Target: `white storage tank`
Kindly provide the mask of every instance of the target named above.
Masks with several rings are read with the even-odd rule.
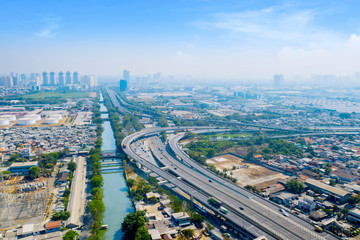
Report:
[[[34,118],[30,118],[26,117],[24,118],[18,119],[18,125],[23,125],[21,126],[28,125],[32,125],[36,124],[36,119]]]
[[[56,124],[60,121],[56,118],[51,118],[53,117],[49,118],[46,118],[45,120],[45,124]]]
[[[0,118],[0,126],[5,126],[9,125],[9,119],[5,118]]]
[[[1,115],[0,118],[6,118],[11,122],[16,121],[16,116],[14,115]]]
[[[37,120],[35,121],[41,120],[41,116],[39,115],[28,115],[24,116],[27,118],[31,118]]]

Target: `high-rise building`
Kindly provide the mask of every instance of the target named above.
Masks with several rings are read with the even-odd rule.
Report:
[[[13,86],[18,86],[19,82],[18,84],[18,77],[16,76],[17,77],[12,77],[13,81]]]
[[[59,72],[58,75],[58,83],[60,86],[64,86],[65,84],[64,73],[63,72]]]
[[[284,75],[280,74],[275,74],[273,77],[273,85],[276,87],[278,87],[283,83],[284,79]]]
[[[67,71],[65,77],[65,81],[67,85],[68,85],[72,84],[71,73],[70,71]]]
[[[20,77],[21,82],[22,81],[26,81],[27,77],[26,79],[26,74],[21,74]]]
[[[6,88],[12,88],[13,86],[13,77],[11,76],[7,76],[9,77],[5,77],[4,86]]]
[[[127,90],[127,80],[120,80],[120,91],[123,92]]]
[[[35,73],[30,73],[30,80],[35,80]]]
[[[54,72],[50,72],[49,76],[50,74],[49,81],[49,85],[54,86],[56,85],[55,74]]]
[[[123,79],[127,81],[128,83],[130,80],[130,72],[129,71],[125,69],[123,72]]]
[[[86,85],[90,88],[92,88],[97,87],[98,83],[97,85],[97,76],[93,75],[85,75],[84,77],[84,81]]]
[[[43,72],[42,75],[42,81],[43,85],[47,86],[48,85],[49,85],[48,73],[47,72]]]
[[[80,83],[79,80],[78,76],[78,72],[74,71],[76,72],[73,72],[73,80],[72,78],[73,84],[79,84]]]

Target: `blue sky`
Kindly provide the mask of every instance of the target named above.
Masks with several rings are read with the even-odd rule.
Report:
[[[312,1],[226,0],[93,0],[42,0],[13,0],[0,2],[0,73],[19,72],[54,71],[66,70],[105,75],[120,75],[124,68],[130,69],[133,74],[142,75],[158,72],[178,76],[192,76],[196,78],[235,79],[266,79],[279,72],[288,75],[331,74],[350,75],[360,71],[360,17],[358,13],[360,2],[355,0],[329,1],[322,0]]]

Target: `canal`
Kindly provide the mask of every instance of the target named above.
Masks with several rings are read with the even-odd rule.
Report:
[[[103,192],[104,196],[103,201],[106,209],[104,215],[103,222],[108,225],[108,229],[105,234],[104,237],[105,240],[121,239],[122,236],[121,225],[126,215],[134,211],[132,203],[127,195],[127,190],[128,190],[123,172],[122,166],[116,166],[118,167],[111,166],[113,167],[102,167],[102,176],[104,181]],[[116,145],[115,140],[113,136],[113,132],[109,121],[104,121],[102,125],[104,130],[102,134],[102,151],[110,151],[116,149]],[[111,162],[120,161],[119,159],[103,159],[103,162]],[[108,114],[101,114],[101,117],[105,120],[108,116]],[[105,110],[106,108],[102,103],[100,109]]]

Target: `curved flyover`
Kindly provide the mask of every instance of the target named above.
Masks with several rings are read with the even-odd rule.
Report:
[[[331,235],[324,233],[320,235],[313,231],[313,226],[298,218],[287,218],[281,215],[278,211],[278,207],[251,193],[221,178],[197,164],[181,151],[177,146],[177,141],[183,136],[176,136],[170,140],[170,146],[174,152],[185,164],[178,164],[176,160],[169,155],[162,161],[168,161],[163,164],[177,164],[178,169],[176,174],[186,180],[184,182],[174,176],[162,170],[158,167],[148,162],[143,158],[135,153],[131,148],[131,143],[140,138],[159,134],[161,131],[180,130],[192,129],[193,130],[203,130],[208,129],[215,130],[215,127],[172,127],[168,128],[156,128],[144,130],[131,135],[124,139],[123,144],[123,151],[138,162],[182,189],[206,205],[208,196],[216,196],[231,210],[225,217],[229,219],[238,226],[242,226],[244,222],[243,218],[256,228],[257,232],[265,232],[268,237],[279,239],[336,239]],[[245,214],[238,210],[240,206],[246,206]],[[154,152],[158,159],[162,158],[158,153]],[[210,178],[212,183],[208,184]]]

